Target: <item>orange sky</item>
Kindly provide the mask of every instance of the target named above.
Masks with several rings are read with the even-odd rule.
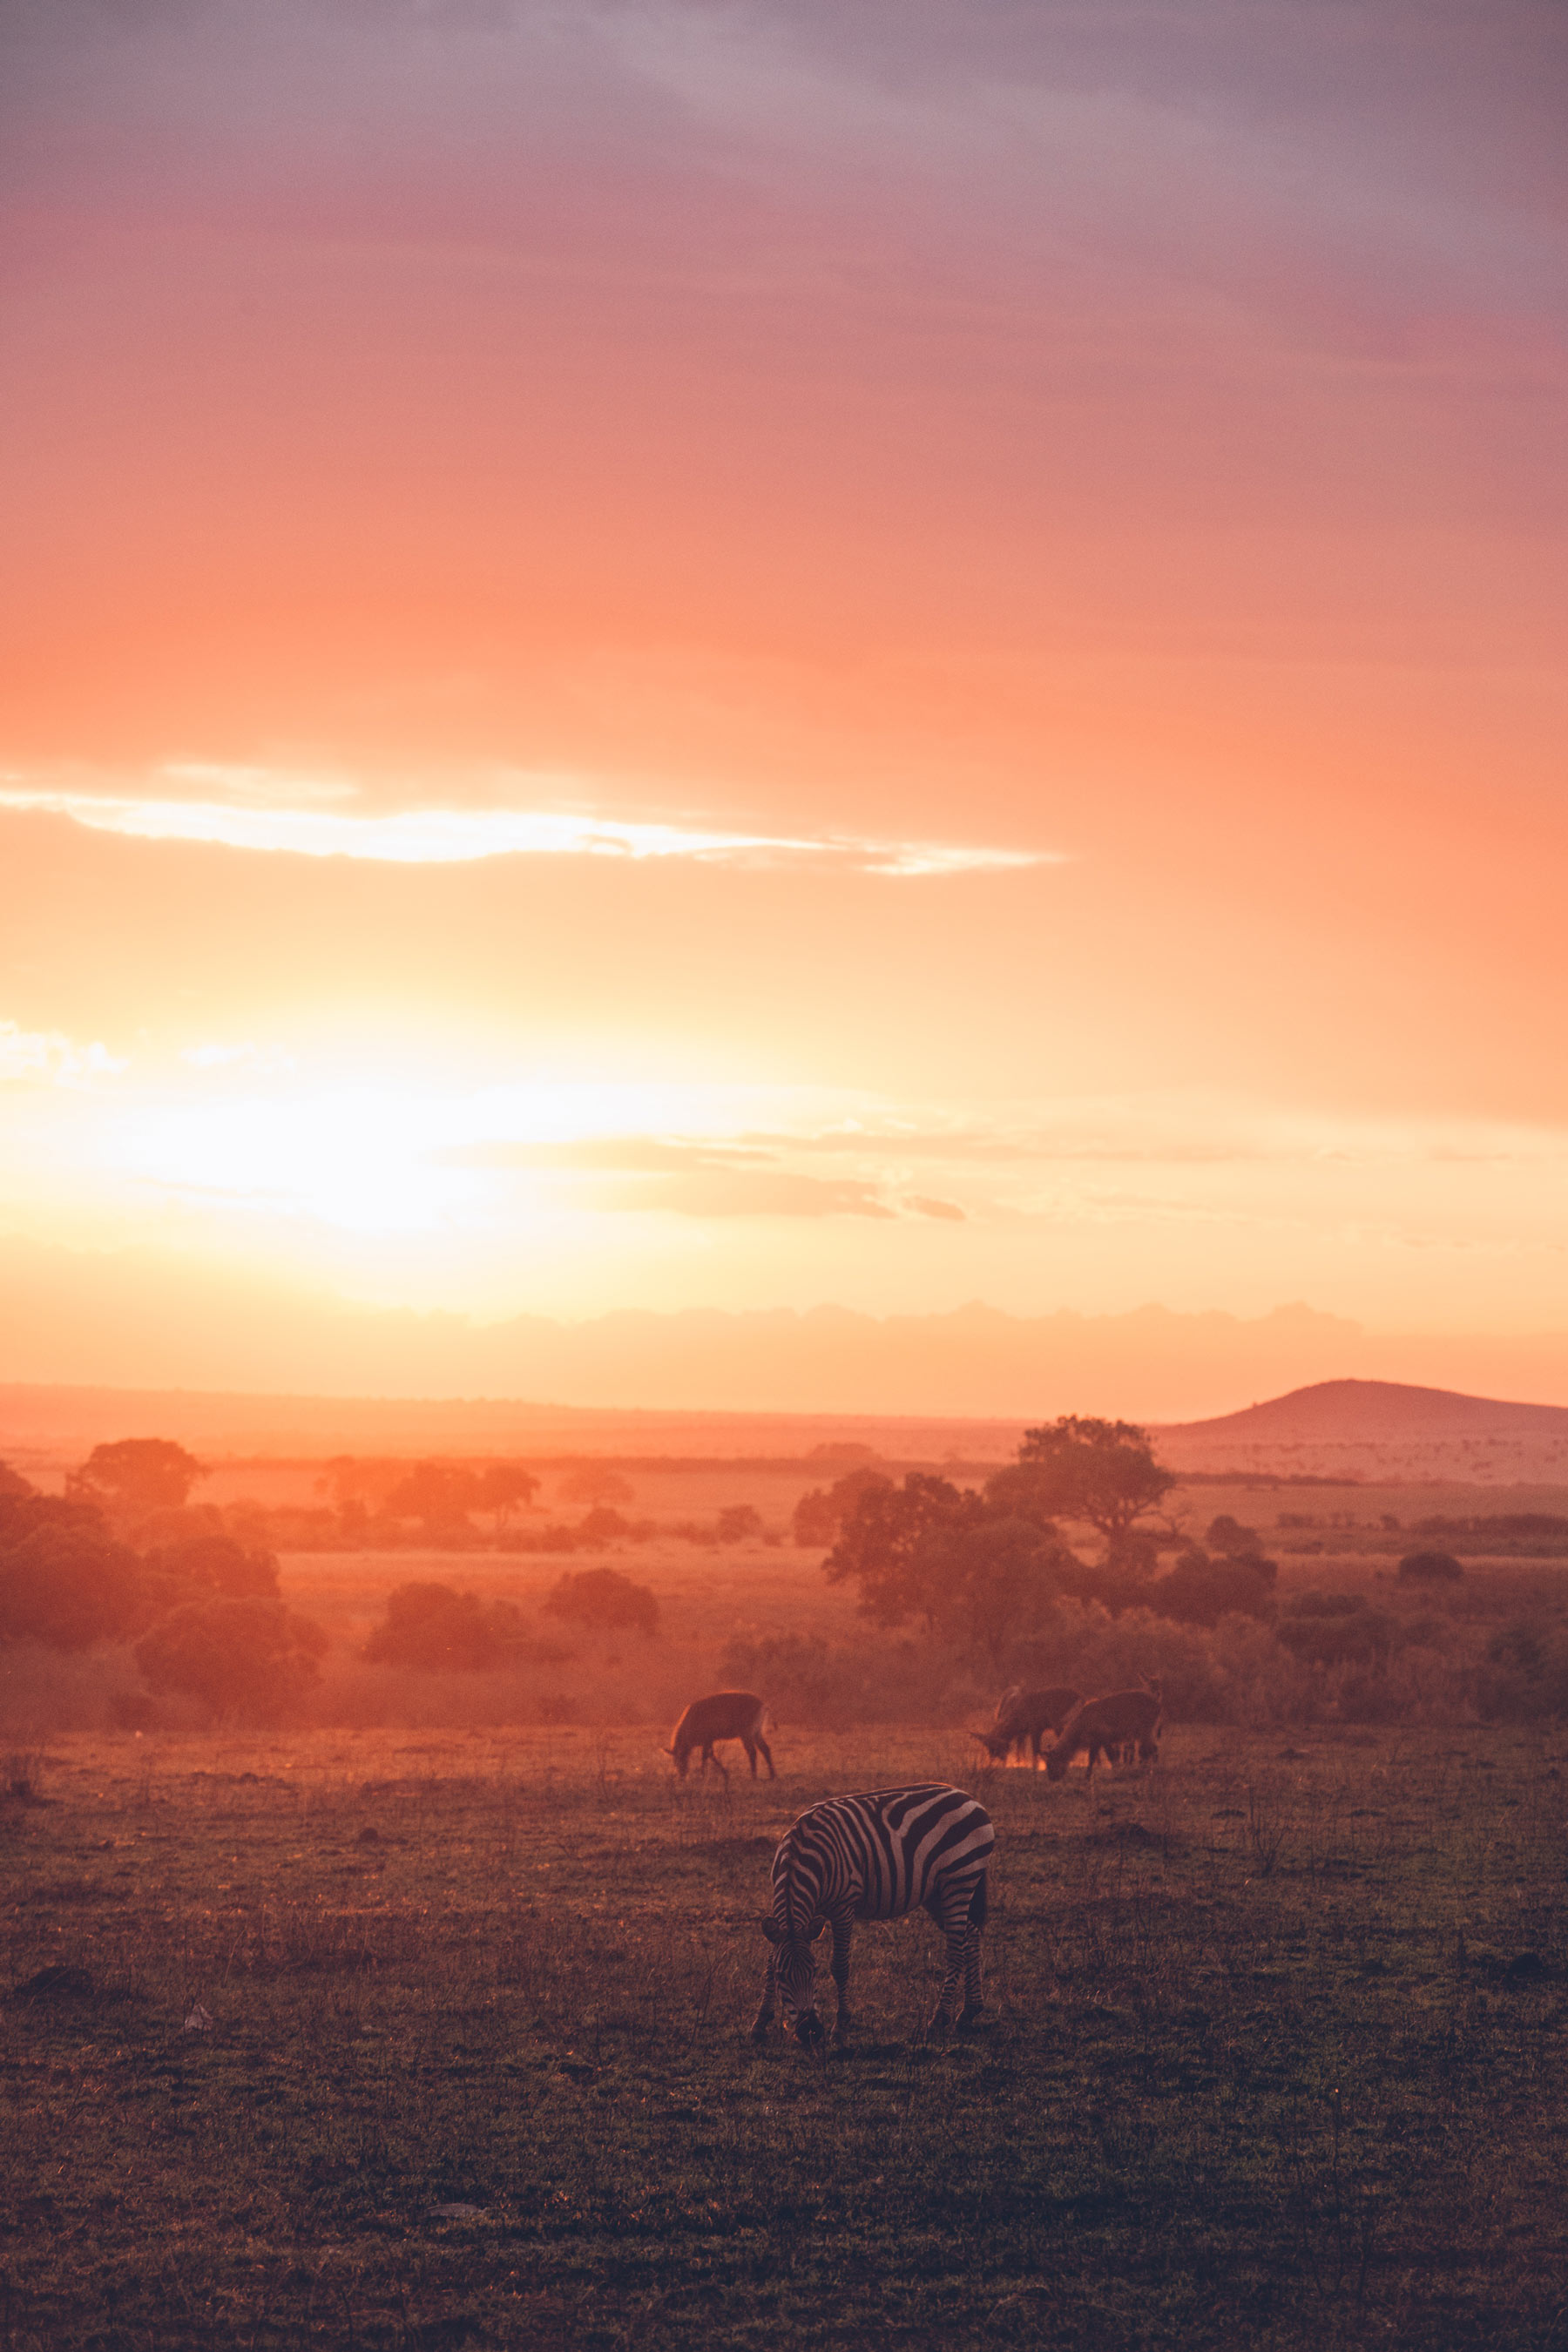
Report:
[[[1568,1056],[1563,1052],[1567,22],[1555,5],[354,5],[17,4],[4,15],[4,658],[0,720],[0,1378],[47,1377],[34,1307],[147,1265],[230,1338],[236,1288],[501,1318],[700,1307],[1123,1313],[1146,1303],[1256,1318],[1291,1299],[1385,1332],[1568,1332]],[[141,1328],[106,1316],[102,1359],[71,1376],[123,1378]]]

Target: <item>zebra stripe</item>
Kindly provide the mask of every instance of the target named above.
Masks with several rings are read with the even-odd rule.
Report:
[[[799,2039],[811,2045],[824,2038],[815,2002],[815,1942],[828,1927],[832,1932],[832,1974],[838,1995],[835,2038],[842,2042],[850,2021],[847,1997],[850,1943],[855,1920],[896,1918],[925,1906],[946,1937],[946,1969],[942,1991],[928,2030],[946,2030],[961,1977],[965,1989],[961,2025],[982,2007],[981,1938],[986,1911],[986,1875],[995,1837],[989,1816],[976,1801],[956,1787],[930,1784],[826,1800],[800,1817],[779,1845],[773,1863],[773,1913],[763,1930],[772,1945],[762,2003],[752,2032],[761,2041],[773,2019],[775,1990]]]

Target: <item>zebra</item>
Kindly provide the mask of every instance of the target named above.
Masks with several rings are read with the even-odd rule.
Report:
[[[814,1943],[832,1927],[831,1972],[838,1997],[833,2040],[842,2047],[851,2021],[847,1998],[852,1929],[856,1919],[896,1919],[923,1906],[946,1937],[946,1970],[928,2032],[946,2032],[961,1974],[964,1989],[961,2030],[982,2010],[981,1940],[987,1912],[987,1867],[995,1842],[990,1816],[973,1798],[953,1786],[924,1784],[828,1799],[799,1816],[777,1849],[773,1864],[773,1915],[762,1924],[770,1946],[763,1999],[752,2029],[753,2042],[763,2042],[773,2016],[775,1989],[798,2040],[808,2048],[820,2047],[826,2036],[816,2009]]]

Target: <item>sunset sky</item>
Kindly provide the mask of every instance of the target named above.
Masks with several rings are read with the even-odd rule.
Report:
[[[0,772],[0,1379],[133,1379],[141,1328],[118,1306],[67,1360],[47,1349],[48,1301],[165,1297],[225,1346],[189,1353],[184,1378],[259,1379],[237,1298],[583,1320],[622,1307],[1120,1314],[1149,1304],[1257,1318],[1290,1301],[1386,1333],[1489,1336],[1568,1332],[1568,14],[1512,0],[7,0],[1,19],[5,571]]]

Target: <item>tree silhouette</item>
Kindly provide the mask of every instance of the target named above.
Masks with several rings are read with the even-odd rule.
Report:
[[[471,1532],[466,1513],[479,1503],[480,1483],[473,1472],[459,1465],[435,1461],[419,1462],[387,1495],[384,1508],[389,1517],[419,1519],[427,1537]]]
[[[516,1464],[490,1464],[479,1473],[473,1507],[491,1513],[497,1533],[505,1531],[516,1508],[531,1507],[541,1483],[540,1479]]]
[[[176,1442],[156,1438],[135,1438],[98,1444],[85,1462],[67,1481],[67,1492],[121,1511],[184,1507],[193,1484],[206,1474],[203,1465]]]
[[[1089,1522],[1115,1548],[1142,1515],[1155,1507],[1176,1482],[1175,1475],[1156,1464],[1146,1432],[1132,1423],[1065,1414],[1050,1424],[1027,1430],[1018,1450],[1017,1462],[987,1481],[986,1496],[995,1509],[1047,1521],[1064,1518]]]
[[[16,1538],[0,1547],[0,1643],[32,1639],[60,1651],[81,1651],[99,1642],[124,1639],[146,1622],[146,1599],[141,1563],[133,1550],[114,1539],[95,1513],[58,1507],[58,1498],[37,1498],[58,1504],[54,1514],[31,1514],[25,1528],[11,1520]]]
[[[939,1528],[948,1534],[962,1525],[976,1525],[986,1514],[981,1496],[931,1474],[911,1472],[899,1486],[879,1475],[860,1486],[836,1544],[824,1563],[824,1574],[831,1585],[850,1581],[859,1585],[859,1613],[889,1629],[918,1616],[934,1632],[943,1613],[949,1552],[927,1547],[925,1539]]]

